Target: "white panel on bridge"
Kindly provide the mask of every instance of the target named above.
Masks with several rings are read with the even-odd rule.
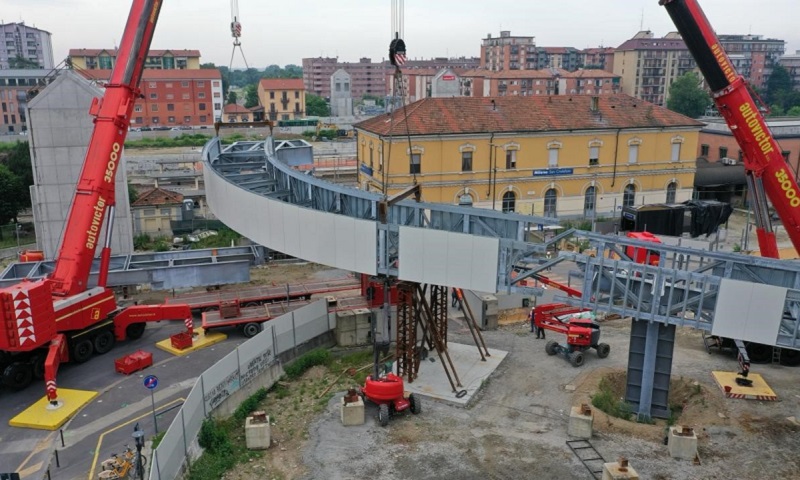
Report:
[[[373,275],[377,274],[377,225],[374,221],[357,219],[335,214],[311,210],[261,196],[234,186],[211,170],[205,174],[208,202],[217,217],[233,229],[257,243],[267,247],[296,257],[342,269]]]
[[[787,294],[786,288],[727,279],[722,279],[720,286],[711,334],[718,336],[771,345],[776,343]]]
[[[399,278],[403,280],[449,286],[488,292],[496,292],[499,249],[499,239],[484,237],[475,237],[471,235],[410,227],[400,227]]]

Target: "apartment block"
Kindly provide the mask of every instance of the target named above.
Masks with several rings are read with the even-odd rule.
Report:
[[[676,32],[669,33],[664,38],[655,38],[651,31],[640,31],[631,39],[625,42],[617,48],[614,54],[614,74],[621,76],[622,92],[660,106],[666,105],[669,88],[674,80],[688,72],[693,71],[696,66],[695,62],[680,35]]]
[[[721,44],[727,53],[735,69],[748,80],[750,84],[760,89],[764,88],[773,68],[779,61],[781,57],[785,52],[785,40],[765,38],[761,35],[742,35],[720,34],[719,38]]]
[[[356,62],[340,62],[338,58],[330,57],[316,57],[302,59],[303,73],[303,82],[305,90],[309,93],[329,99],[331,95],[331,76],[338,70],[343,70],[351,76],[351,89],[353,98],[358,99],[365,95],[384,97],[387,93],[387,87],[385,79],[385,74],[388,69],[384,63],[373,63],[371,59],[365,57]]]
[[[537,47],[539,57],[545,57],[539,61],[540,68],[550,68],[563,69],[569,71],[576,71],[581,65],[582,55],[578,49],[571,47]]]
[[[588,48],[580,51],[581,59],[580,61],[582,68],[591,69],[601,69],[610,72],[614,72],[614,55],[615,49],[610,47],[599,47],[597,48]]]
[[[305,97],[306,93],[302,79],[286,79],[276,78],[270,79],[262,78],[258,85],[258,93],[259,103],[264,107],[266,118],[273,121],[280,120],[291,120],[300,119],[305,117]]]
[[[42,88],[55,78],[49,70],[34,69],[18,70],[0,69],[0,134],[18,134],[28,131],[28,121],[26,109],[29,101]]]
[[[34,68],[52,70],[55,66],[50,32],[28,26],[23,22],[16,23],[0,24],[0,70],[13,69],[23,69]]]
[[[566,72],[560,75],[558,79],[559,85],[558,92],[562,95],[571,95],[575,94],[582,95],[604,95],[621,93],[621,80],[620,76],[601,69],[582,69],[574,72]]]
[[[780,63],[789,73],[791,77],[794,90],[800,90],[800,49],[793,54],[784,56],[780,59]]]
[[[145,69],[168,70],[175,69],[179,70],[190,69],[200,69],[200,52],[196,50],[149,50],[145,65]],[[118,49],[81,49],[69,49],[69,60],[74,68],[85,70],[112,70],[118,53]]]
[[[512,36],[510,31],[501,31],[499,37],[494,37],[490,34],[482,40],[480,60],[480,65],[482,69],[493,71],[508,70],[535,70],[548,66],[541,64],[535,42],[535,36]]]
[[[221,73],[215,69],[179,70],[145,69],[140,84],[142,96],[137,99],[132,116],[131,128],[150,128],[192,126],[211,126],[216,121],[221,119],[223,111],[222,80]],[[102,83],[110,80],[111,70],[81,70],[80,73],[91,80]]]

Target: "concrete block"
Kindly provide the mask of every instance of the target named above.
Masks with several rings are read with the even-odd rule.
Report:
[[[638,473],[631,467],[626,459],[622,458],[616,462],[604,463],[602,471],[602,480],[639,480]]]
[[[265,416],[255,415],[259,412],[254,412],[254,416],[247,417],[245,426],[246,442],[246,447],[251,450],[261,450],[268,449],[271,444],[271,433],[270,429],[269,416]]]
[[[587,439],[592,438],[593,426],[593,413],[589,405],[583,404],[584,405],[572,407],[570,414],[568,426],[568,436]]]
[[[342,397],[340,406],[341,414],[341,421],[344,426],[353,426],[365,424],[365,408],[363,400],[359,397],[358,397],[353,401],[345,403],[345,398]]]
[[[697,455],[697,437],[693,429],[687,427],[677,426],[672,426],[670,430],[668,445],[670,456],[673,458],[693,460]]]

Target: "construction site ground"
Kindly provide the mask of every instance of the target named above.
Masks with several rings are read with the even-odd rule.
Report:
[[[594,478],[566,446],[570,406],[590,403],[603,377],[620,399],[623,395],[628,354],[630,319],[616,319],[602,322],[603,340],[611,345],[611,356],[602,360],[589,351],[584,367],[574,369],[564,358],[548,356],[544,350],[545,340],[537,340],[526,322],[509,322],[495,331],[483,332],[489,348],[509,352],[494,374],[471,388],[481,389],[468,409],[426,399],[421,415],[400,415],[382,429],[376,421],[377,407],[367,404],[367,423],[354,427],[342,427],[338,405],[346,384],[358,385],[360,378],[340,377],[340,371],[317,366],[301,380],[287,384],[279,400],[268,398],[264,407],[275,419],[272,448],[263,456],[224,475],[228,479],[320,479],[381,478],[390,479],[517,479],[521,478],[564,479]],[[794,418],[800,418],[800,368],[771,365],[754,365],[752,371],[761,374],[778,396],[777,402],[726,399],[710,373],[715,370],[734,371],[738,366],[733,357],[705,352],[700,332],[679,328],[676,341],[670,404],[676,408],[674,423],[693,427],[698,435],[699,463],[672,459],[664,442],[668,422],[640,423],[609,417],[595,408],[593,445],[608,462],[626,456],[642,478],[661,479],[795,478],[800,468],[796,447],[800,429]],[[457,313],[452,311],[448,341],[470,345],[473,339]],[[339,377],[335,395],[325,405],[313,394]],[[564,281],[570,265],[557,265],[551,275]],[[423,361],[422,369],[442,369],[440,363]],[[547,338],[565,341],[551,331]],[[540,302],[549,302],[550,290]]]

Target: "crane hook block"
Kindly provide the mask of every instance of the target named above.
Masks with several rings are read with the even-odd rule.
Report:
[[[241,23],[238,21],[234,21],[232,22],[231,23],[231,27],[232,37],[237,38],[241,37],[242,29]]]
[[[406,59],[406,48],[405,44],[403,40],[399,38],[396,38],[391,41],[389,49],[389,55],[390,61],[393,66],[401,66],[405,63]]]

